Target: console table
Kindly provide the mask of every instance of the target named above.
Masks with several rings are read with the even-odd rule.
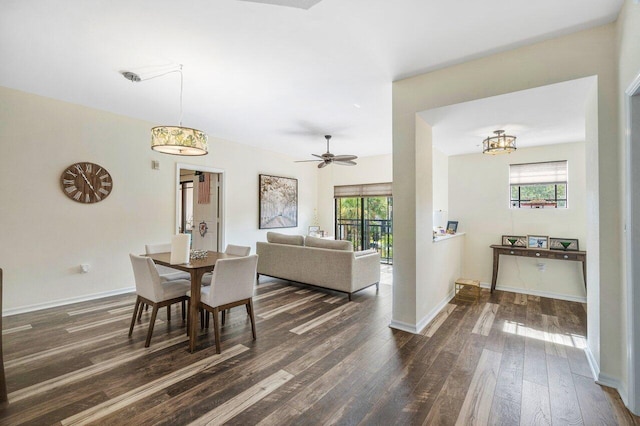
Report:
[[[495,290],[497,279],[500,255],[528,257],[535,258],[561,260],[579,261],[582,262],[582,267],[585,289],[587,285],[586,264],[586,251],[572,251],[554,250],[519,247],[515,247],[499,245],[490,245],[493,250],[493,270],[491,288],[491,293]]]

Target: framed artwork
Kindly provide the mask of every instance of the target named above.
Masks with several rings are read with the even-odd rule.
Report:
[[[446,232],[455,234],[457,232],[458,222],[459,221],[448,221],[447,223]]]
[[[579,251],[578,239],[564,238],[559,238],[554,237],[550,238],[549,248],[552,250],[577,251]]]
[[[529,248],[548,249],[549,245],[549,237],[547,236],[528,235],[527,240],[527,247]]]
[[[320,232],[320,226],[309,226],[308,231],[308,235],[311,236],[318,236]]]
[[[298,179],[259,174],[259,229],[267,229],[297,227],[298,217],[297,213],[298,209],[297,205],[298,199]]]
[[[521,247],[527,247],[527,237],[525,236],[519,236],[503,235],[502,238],[502,246]]]

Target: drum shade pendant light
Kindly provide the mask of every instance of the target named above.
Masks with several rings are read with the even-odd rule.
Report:
[[[151,148],[156,151],[168,154],[184,156],[199,156],[208,154],[208,138],[206,133],[196,129],[182,126],[183,104],[183,81],[182,64],[179,69],[166,72],[152,77],[142,78],[137,74],[127,71],[122,73],[124,77],[133,82],[137,82],[158,77],[174,72],[180,72],[180,118],[178,126],[156,126],[151,129]]]
[[[510,153],[516,150],[516,137],[514,136],[505,135],[505,130],[495,130],[494,133],[497,136],[491,136],[486,138],[483,142],[483,154],[487,154],[494,155],[499,154]]]

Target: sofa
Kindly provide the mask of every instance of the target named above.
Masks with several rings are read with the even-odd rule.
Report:
[[[354,252],[351,241],[338,241],[299,235],[289,235],[272,232],[267,232],[267,242],[256,242],[256,252],[259,257],[257,271],[259,275],[264,275],[347,293],[351,301],[352,294],[367,287],[374,285],[378,288],[380,277],[380,255],[374,250]]]

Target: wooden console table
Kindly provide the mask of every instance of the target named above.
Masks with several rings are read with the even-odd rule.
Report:
[[[491,287],[491,293],[495,290],[497,280],[500,255],[528,257],[534,258],[577,261],[582,262],[582,267],[585,289],[587,285],[586,266],[586,251],[572,251],[554,250],[507,246],[499,245],[490,245],[493,250],[493,271]]]

